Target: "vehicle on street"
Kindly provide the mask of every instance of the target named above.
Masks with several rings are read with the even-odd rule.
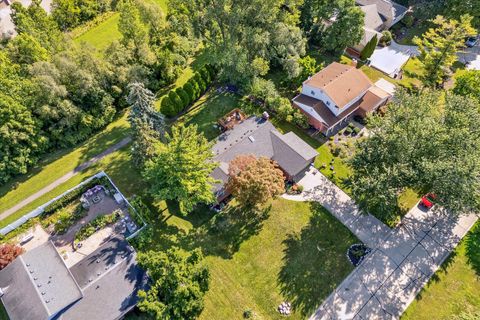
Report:
[[[480,35],[475,35],[477,36],[469,37],[466,41],[466,46],[471,48],[472,47],[473,47],[478,44],[478,43],[480,39]]]

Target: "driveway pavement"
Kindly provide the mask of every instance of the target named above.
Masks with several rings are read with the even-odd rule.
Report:
[[[363,261],[334,291],[320,306],[310,319],[398,319],[426,283],[477,220],[476,215],[455,216],[440,209],[424,211],[416,206],[407,213],[399,227],[391,229],[372,216],[359,214],[358,210],[351,199],[317,170],[313,169],[299,183],[305,187],[302,195],[294,196],[284,195],[286,199],[301,201],[318,201],[324,206],[356,235],[359,239],[372,248],[372,252]]]

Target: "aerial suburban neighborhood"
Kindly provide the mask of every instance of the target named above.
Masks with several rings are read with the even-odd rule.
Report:
[[[305,319],[480,320],[480,57],[480,1],[476,0],[74,0],[0,0],[0,320],[146,320]]]

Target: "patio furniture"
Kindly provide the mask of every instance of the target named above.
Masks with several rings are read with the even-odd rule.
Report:
[[[24,244],[33,239],[34,238],[34,234],[31,232],[29,232],[29,233],[23,236],[20,242],[20,244]]]
[[[98,196],[94,196],[92,199],[92,202],[95,204],[99,203],[100,201],[101,203],[102,198],[97,195]]]

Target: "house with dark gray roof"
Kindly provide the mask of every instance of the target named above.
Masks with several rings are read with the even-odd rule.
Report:
[[[280,133],[268,120],[260,117],[252,116],[238,124],[218,137],[215,145],[213,146],[214,160],[218,162],[219,166],[213,171],[212,176],[219,182],[213,186],[219,202],[229,195],[224,186],[228,179],[228,170],[230,161],[240,155],[253,155],[257,157],[265,157],[275,161],[285,174],[286,179],[296,181],[300,179],[318,154],[318,152],[292,132],[285,134]]]
[[[27,319],[44,320],[50,319],[73,320],[115,320],[121,318],[136,305],[138,301],[137,294],[138,290],[147,288],[148,276],[136,263],[136,254],[123,237],[119,235],[111,238],[90,254],[69,269],[57,251],[53,243],[49,241],[21,255],[4,269],[0,271],[0,298],[11,320],[23,320]]]

